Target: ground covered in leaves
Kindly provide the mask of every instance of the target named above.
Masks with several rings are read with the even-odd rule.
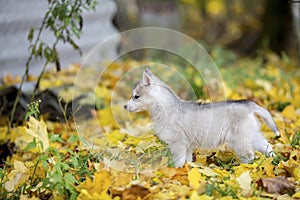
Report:
[[[253,58],[239,58],[222,50],[213,50],[211,54],[218,66],[224,82],[224,95],[218,99],[250,99],[269,109],[281,133],[281,137],[277,138],[263,123],[262,130],[274,148],[277,157],[268,158],[257,152],[254,162],[250,164],[241,164],[234,153],[224,145],[214,152],[201,149],[194,152],[195,162],[186,164],[183,168],[174,168],[168,148],[154,134],[147,114],[129,114],[121,108],[130,96],[131,87],[135,81],[123,74],[136,67],[148,63],[129,60],[111,64],[102,75],[94,91],[95,101],[86,94],[81,103],[95,105],[89,108],[90,116],[85,118],[85,128],[81,129],[70,119],[65,118],[65,122],[55,122],[47,120],[47,116],[41,115],[34,105],[28,106],[28,119],[24,124],[10,129],[5,125],[5,117],[1,117],[0,137],[2,150],[11,151],[11,155],[2,160],[0,172],[0,198],[24,199],[194,199],[300,199],[300,71],[286,55],[279,56],[269,53]],[[154,66],[155,73],[164,80],[183,98],[189,98],[190,94],[185,89],[181,79],[177,80],[171,72],[177,71],[184,76],[193,87],[199,89],[195,92],[203,101],[209,101],[209,94],[201,76],[196,76],[193,67],[189,66],[180,67],[173,63],[167,71]],[[41,84],[41,89],[60,88],[60,96],[65,102],[69,102],[73,87],[64,87],[72,84],[78,72],[78,66],[74,65],[70,69],[60,72],[50,72],[44,75]],[[17,80],[6,77],[2,80],[7,86]],[[86,73],[93,74],[93,70],[86,69]],[[75,96],[85,91],[77,90]],[[141,75],[140,71],[136,76],[138,81]],[[88,80],[82,85],[89,85]]]

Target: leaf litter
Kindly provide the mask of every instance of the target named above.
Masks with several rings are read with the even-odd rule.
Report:
[[[217,150],[206,150],[200,149],[194,152],[194,162],[187,163],[184,167],[177,169],[173,167],[172,159],[167,146],[154,135],[150,120],[146,113],[136,114],[124,114],[124,110],[120,109],[121,104],[129,98],[132,83],[119,81],[122,74],[139,65],[144,64],[129,60],[112,64],[106,70],[95,91],[97,108],[91,111],[91,117],[87,119],[85,132],[79,134],[71,121],[67,123],[51,122],[43,115],[38,118],[31,116],[24,126],[20,125],[11,129],[9,134],[7,127],[1,121],[0,138],[3,143],[9,142],[15,145],[12,155],[6,157],[0,170],[1,193],[4,198],[41,199],[161,199],[272,199],[295,199],[300,198],[300,78],[299,70],[291,63],[287,65],[282,59],[268,59],[265,64],[245,58],[241,58],[230,66],[221,66],[220,71],[224,80],[226,98],[231,99],[247,98],[255,101],[270,110],[281,133],[281,137],[276,139],[264,124],[262,130],[274,148],[276,156],[272,158],[267,158],[257,152],[253,163],[247,164],[240,164],[235,153],[226,147],[221,147]],[[78,68],[74,67],[56,76],[45,75],[41,84],[42,89],[71,83]],[[69,89],[61,91],[62,98],[66,98],[66,102],[70,101]],[[91,98],[87,95],[80,103],[91,104]],[[200,88],[206,84],[197,78],[196,83]],[[186,66],[186,75],[191,74],[192,66]],[[183,91],[174,81],[175,91]],[[118,104],[110,105],[117,97]],[[179,66],[171,65],[174,70]],[[13,78],[7,78],[6,84]],[[75,91],[79,97],[81,91]],[[158,71],[160,73],[160,66],[156,66]],[[117,91],[117,96],[111,95]]]

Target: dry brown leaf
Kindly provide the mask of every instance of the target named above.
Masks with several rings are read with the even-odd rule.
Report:
[[[259,187],[261,187],[265,189],[266,191],[270,193],[283,194],[287,192],[291,192],[294,193],[295,188],[294,183],[286,179],[288,178],[281,176],[280,177],[272,178],[262,178],[257,182]]]

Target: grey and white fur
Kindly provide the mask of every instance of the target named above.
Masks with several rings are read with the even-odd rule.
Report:
[[[148,111],[153,121],[155,134],[163,141],[168,144],[172,155],[175,167],[182,167],[186,161],[192,161],[192,157],[193,151],[197,148],[213,149],[225,143],[230,147],[234,149],[242,163],[250,163],[254,158],[254,150],[262,152],[267,156],[275,156],[272,147],[264,137],[260,130],[260,124],[255,115],[258,114],[278,137],[280,134],[269,112],[255,103],[247,100],[229,101],[210,103],[200,103],[181,100],[165,83],[160,80],[147,68],[143,73],[142,80],[135,85],[132,92],[132,96],[124,108],[130,112]]]

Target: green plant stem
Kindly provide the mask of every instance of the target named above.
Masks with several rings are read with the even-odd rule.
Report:
[[[33,173],[30,181],[30,186],[32,186],[34,178],[38,165],[40,161],[39,159],[38,159],[34,167]]]
[[[41,27],[39,28],[37,38],[36,36],[35,41],[30,47],[30,54],[27,60],[25,67],[25,71],[22,77],[15,100],[13,106],[11,113],[8,120],[8,134],[12,127],[13,120],[15,116],[16,110],[20,97],[23,84],[28,77],[29,69],[30,64],[33,58],[39,57],[47,59],[46,61],[36,83],[31,100],[33,100],[36,92],[38,90],[41,79],[49,63],[55,63],[58,71],[60,70],[60,66],[58,54],[56,50],[56,46],[59,41],[67,42],[76,50],[78,50],[81,56],[81,50],[71,37],[73,33],[79,39],[82,29],[82,17],[81,15],[84,10],[94,9],[95,3],[92,1],[86,1],[78,0],[69,2],[61,1],[52,1],[48,1],[48,10],[45,15],[43,19]],[[40,40],[42,32],[46,29],[50,29],[54,34],[56,40],[52,46],[51,49],[48,44],[43,50],[44,42]],[[31,42],[33,38],[34,29],[30,29],[33,30],[29,32],[28,39]],[[66,15],[65,9],[62,10],[62,8],[72,6],[70,13]],[[73,6],[72,3],[76,3]],[[81,2],[85,2],[86,6],[85,4]],[[75,22],[77,19],[77,23]]]
[[[38,77],[37,82],[35,85],[34,90],[31,97],[31,103],[34,99],[37,91],[38,91],[40,83],[42,77],[45,72],[46,68],[49,63],[49,62],[47,59],[43,66],[43,68],[41,72]]]
[[[31,62],[34,55],[31,53],[29,57],[26,62],[25,69],[25,71],[22,77],[18,90],[13,106],[9,121],[8,122],[8,134],[10,131],[11,126],[12,128],[12,123],[15,115],[16,109],[19,99],[22,89],[22,87],[24,83],[28,76],[29,72],[29,67]],[[37,37],[33,46],[31,47],[35,49],[40,39],[41,35],[42,32],[46,24],[46,20],[45,20],[48,16],[50,12],[51,8],[46,14],[43,20],[43,22],[39,30]]]

